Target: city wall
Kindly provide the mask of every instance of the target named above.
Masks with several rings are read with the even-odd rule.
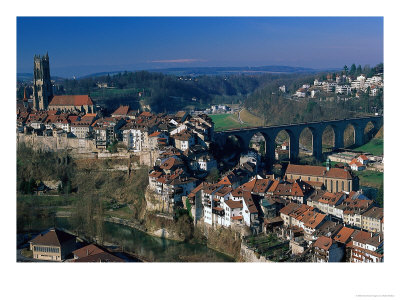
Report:
[[[97,149],[94,140],[73,138],[69,138],[64,135],[58,136],[39,136],[32,134],[17,133],[17,144],[25,143],[26,145],[31,147],[36,150],[49,151],[58,151],[67,150],[73,156],[81,158],[96,158],[101,159],[124,158],[137,157],[139,165],[154,166],[155,161],[158,157],[159,153],[158,151],[152,151],[132,152],[125,150],[120,151],[116,153],[111,153],[106,150],[101,149]]]

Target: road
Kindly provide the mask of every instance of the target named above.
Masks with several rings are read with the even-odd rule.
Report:
[[[238,120],[241,124],[245,123],[241,120],[240,116],[240,113],[245,109],[241,109],[238,114]]]

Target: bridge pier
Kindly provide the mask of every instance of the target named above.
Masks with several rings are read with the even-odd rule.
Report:
[[[335,149],[344,148],[344,134],[345,128],[339,127],[335,127],[334,130],[335,139],[334,143],[334,147]]]
[[[316,159],[320,161],[322,158],[322,132],[321,132],[318,130],[314,130],[312,133],[313,136],[312,141],[312,148],[313,146],[312,152],[313,152],[312,154]]]
[[[289,147],[289,158],[291,163],[293,163],[297,162],[299,153],[299,138],[300,134],[289,134],[290,138]]]
[[[354,143],[356,146],[360,146],[364,144],[364,130],[365,126],[354,126]]]
[[[271,139],[271,137],[264,135],[264,136],[266,147],[265,151],[266,149],[265,157],[266,155],[267,164],[271,166],[275,163],[275,139]]]

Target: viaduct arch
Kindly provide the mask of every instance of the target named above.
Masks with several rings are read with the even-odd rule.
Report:
[[[367,117],[325,121],[271,126],[235,129],[217,132],[214,133],[213,140],[217,145],[224,146],[226,143],[226,139],[230,136],[234,136],[238,138],[243,146],[248,149],[250,141],[254,134],[261,133],[265,139],[267,160],[273,163],[275,150],[275,138],[280,131],[286,131],[289,135],[289,157],[292,162],[297,160],[299,152],[299,140],[301,132],[306,128],[310,129],[312,133],[312,155],[317,159],[322,159],[322,136],[324,131],[328,126],[332,127],[334,134],[334,148],[344,148],[344,131],[350,123],[354,129],[354,144],[360,146],[364,144],[364,129],[370,121],[373,125],[375,134],[383,125],[383,116],[373,116]]]

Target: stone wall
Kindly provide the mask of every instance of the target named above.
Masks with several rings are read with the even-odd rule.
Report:
[[[241,260],[243,260],[245,262],[272,262],[268,260],[265,257],[260,255],[256,253],[253,250],[249,249],[242,241],[240,252]]]
[[[65,150],[71,150],[72,153],[89,153],[97,150],[94,141],[92,140],[73,138],[69,138],[65,136],[38,136],[34,134],[29,134],[17,133],[17,143],[24,143],[36,150],[54,151]]]

